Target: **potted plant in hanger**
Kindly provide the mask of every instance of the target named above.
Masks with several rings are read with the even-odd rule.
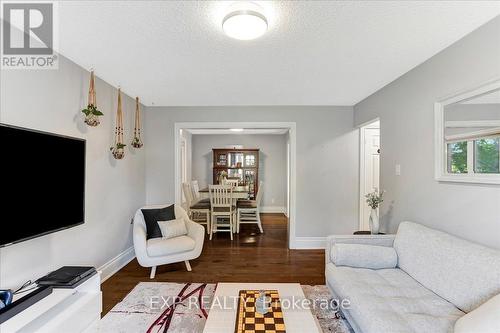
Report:
[[[88,100],[88,104],[86,108],[81,111],[85,114],[85,123],[89,126],[95,127],[99,125],[100,123],[99,117],[104,115],[101,111],[97,109],[96,96],[94,78],[94,73],[95,72],[91,71],[89,89]]]
[[[378,209],[379,205],[383,202],[383,196],[385,191],[379,192],[377,188],[376,190],[372,192],[365,195],[367,204],[371,207],[371,210],[369,219],[369,223],[371,234],[379,234],[380,224],[379,220]]]
[[[121,97],[121,90],[119,87],[118,92],[118,99],[117,112],[115,130],[115,141],[114,145],[110,147],[110,151],[115,159],[123,159],[125,154],[124,147],[126,147],[126,144],[124,144],[123,135],[123,117]]]
[[[124,156],[124,148],[127,145],[119,142],[117,142],[114,146],[110,147],[110,151],[111,151],[114,158],[117,159],[122,159]]]

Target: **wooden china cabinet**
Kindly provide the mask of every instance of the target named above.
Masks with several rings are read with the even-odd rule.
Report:
[[[255,199],[258,188],[259,153],[259,149],[213,149],[213,183],[218,185],[222,173],[225,172],[228,179],[238,179],[239,185],[248,186],[251,199]]]

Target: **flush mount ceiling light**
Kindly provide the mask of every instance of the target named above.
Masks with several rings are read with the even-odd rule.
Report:
[[[241,132],[245,129],[239,128],[231,128],[230,131],[237,132]]]
[[[268,30],[268,22],[266,16],[264,15],[261,7],[253,3],[243,3],[239,2],[230,7],[222,22],[222,26],[225,33],[230,37],[241,40],[251,40],[261,36]]]

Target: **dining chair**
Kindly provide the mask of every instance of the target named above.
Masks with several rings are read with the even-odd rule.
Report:
[[[200,199],[199,186],[198,181],[196,180],[192,180],[191,183],[191,188],[194,200],[198,200]]]
[[[211,218],[210,241],[214,232],[230,232],[230,237],[233,241],[233,231],[236,218],[236,208],[233,203],[233,187],[226,185],[209,185],[209,191],[211,210]]]
[[[199,191],[199,184],[197,180],[192,180],[191,183],[191,189],[193,196],[194,201],[197,202],[204,202],[209,203],[210,201],[210,199],[208,198],[204,198],[203,200]]]
[[[261,224],[260,214],[261,204],[263,193],[263,182],[260,180],[256,200],[237,200],[237,219],[236,232],[239,233],[240,228],[240,224],[257,224],[261,233],[263,233],[262,222]]]
[[[229,185],[234,187],[238,186],[239,182],[239,179],[225,179],[223,186],[224,185]]]
[[[182,183],[183,192],[186,200],[186,208],[188,215],[191,219],[193,221],[207,226],[207,234],[209,234],[211,229],[210,206],[210,202],[196,201],[193,198],[191,187],[189,183]]]

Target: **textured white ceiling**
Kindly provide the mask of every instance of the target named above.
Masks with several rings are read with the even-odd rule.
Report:
[[[268,14],[270,29],[263,37],[252,41],[238,41],[225,36],[220,25],[224,10],[232,2],[222,1],[70,1],[59,3],[61,53],[86,68],[94,67],[98,76],[114,85],[120,85],[125,92],[132,96],[138,95],[146,105],[320,105],[353,105],[488,21],[500,13],[500,3],[480,1],[277,1],[259,2]]]

